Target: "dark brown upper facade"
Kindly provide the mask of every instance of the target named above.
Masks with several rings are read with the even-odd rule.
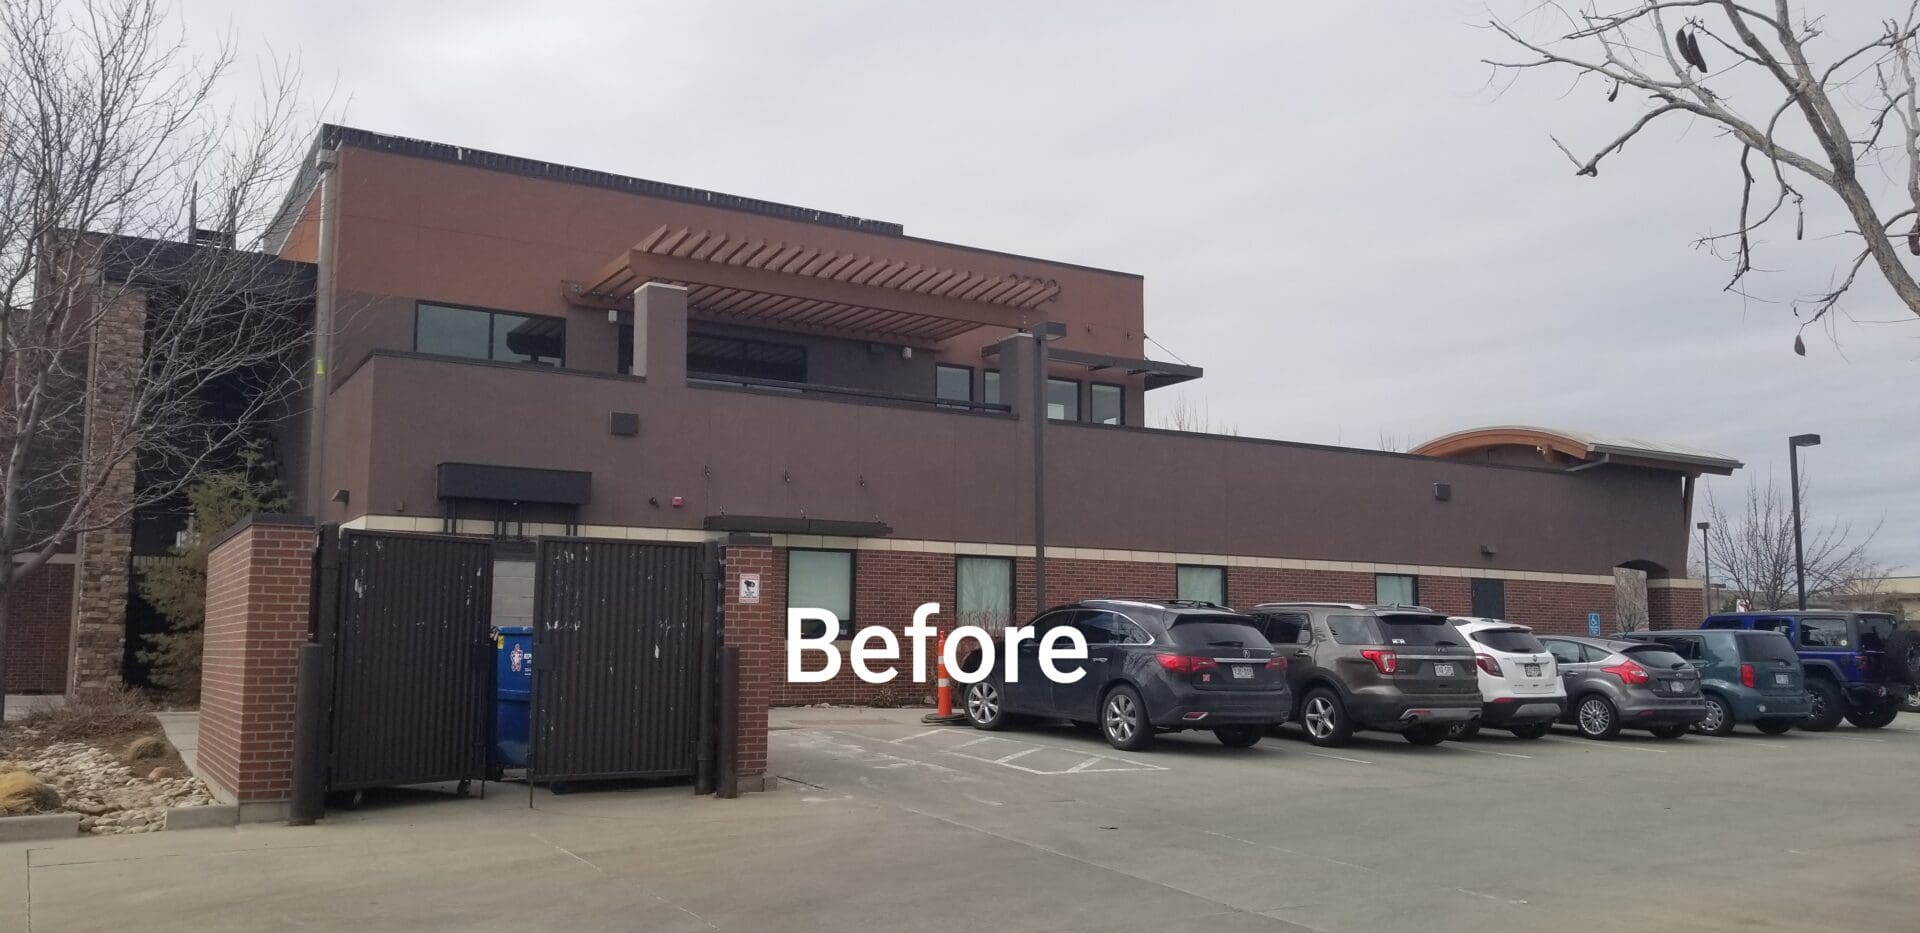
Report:
[[[1142,279],[1138,276],[910,238],[893,225],[331,127],[322,135],[338,148],[332,256],[322,258],[318,186],[309,184],[289,204],[282,257],[319,264],[340,321],[328,369],[323,488],[341,492],[318,508],[322,517],[515,515],[525,521],[683,529],[797,530],[808,523],[903,539],[1030,544],[1034,343],[1021,332],[1043,322],[1064,324],[1064,336],[1053,343],[1047,432],[1049,544],[1073,547],[1592,574],[1626,562],[1677,575],[1685,567],[1692,473],[1687,464],[1591,463],[1590,468],[1523,466],[1150,430],[1143,427],[1144,393],[1199,372],[1144,360]],[[476,500],[471,490],[508,475],[498,496],[525,496],[520,502]],[[474,473],[494,466],[553,472],[523,475]]]

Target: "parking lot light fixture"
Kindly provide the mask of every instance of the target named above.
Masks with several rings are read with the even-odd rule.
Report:
[[[1066,330],[1064,322],[1046,321],[1035,325],[1030,331],[1035,342],[1033,390],[1033,507],[1034,529],[1034,611],[1038,612],[1047,609],[1045,567],[1045,471],[1044,440],[1046,423],[1049,419],[1047,406],[1048,370],[1048,343],[1065,336]]]
[[[1809,433],[1791,436],[1789,440],[1791,500],[1794,535],[1797,600],[1797,608],[1802,611],[1807,608],[1804,567],[1802,522],[1800,498],[1801,487],[1798,466],[1798,450],[1803,447],[1818,446],[1821,442],[1821,435]]]
[[[1706,611],[1710,615],[1714,610],[1712,596],[1710,557],[1710,544],[1709,531],[1712,523],[1705,521],[1696,523],[1696,528],[1701,532],[1702,552],[1703,593]]]

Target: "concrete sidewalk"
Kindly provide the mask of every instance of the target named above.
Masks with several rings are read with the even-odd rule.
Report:
[[[200,715],[196,709],[191,711],[161,712],[155,714],[161,725],[168,741],[174,746],[191,772],[196,776],[201,776],[197,764],[197,738]]]

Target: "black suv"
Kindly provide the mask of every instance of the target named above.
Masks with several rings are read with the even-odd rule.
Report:
[[[1291,703],[1284,663],[1248,617],[1211,603],[1171,600],[1096,599],[1073,603],[1043,612],[1034,619],[1035,639],[1022,641],[1012,659],[1005,659],[984,679],[965,688],[965,712],[972,725],[983,730],[1000,730],[1014,714],[1069,720],[1098,730],[1115,749],[1137,750],[1147,747],[1156,733],[1210,728],[1222,744],[1235,747],[1251,747],[1272,727],[1285,720]],[[1038,647],[1049,631],[1070,624],[1088,641],[1088,660],[1058,662],[1061,672],[1086,671],[1075,683],[1056,683],[1043,672]],[[972,671],[978,661],[963,657],[961,669]],[[1018,672],[1011,681],[1005,676],[1009,662]]]
[[[1434,746],[1444,740],[1451,725],[1466,723],[1481,715],[1482,703],[1474,650],[1446,615],[1423,607],[1325,603],[1268,603],[1248,610],[1266,636],[1282,653],[1288,682],[1294,693],[1295,707],[1290,718],[1301,722],[1310,741],[1319,746],[1344,746],[1357,728],[1398,732],[1411,743]]]
[[[1880,728],[1895,720],[1914,685],[1920,685],[1920,626],[1901,622],[1888,613],[1825,610],[1724,613],[1706,618],[1701,629],[1744,629],[1780,632],[1788,637],[1799,656],[1812,712],[1800,727],[1812,732],[1834,729],[1843,718],[1861,728]]]

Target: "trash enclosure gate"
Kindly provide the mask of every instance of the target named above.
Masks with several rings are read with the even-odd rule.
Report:
[[[303,685],[300,702],[320,717],[303,753],[322,790],[333,791],[487,779],[494,726],[493,541],[483,537],[327,529],[320,538],[311,641],[325,658],[312,699]],[[602,778],[709,777],[714,748],[718,549],[712,545],[545,537],[536,542],[532,658],[534,672],[527,777],[535,783]]]
[[[712,742],[711,717],[716,644],[717,552],[709,545],[574,538],[542,538],[536,547],[535,570],[533,703],[528,778],[536,782],[590,779],[691,777],[707,763]]]
[[[492,586],[492,546],[483,539],[347,530],[334,542],[323,535],[319,581],[322,608],[331,583],[336,611],[318,613],[317,640],[331,648],[332,699],[328,738],[326,788],[335,791],[485,778],[491,660],[488,639]]]

